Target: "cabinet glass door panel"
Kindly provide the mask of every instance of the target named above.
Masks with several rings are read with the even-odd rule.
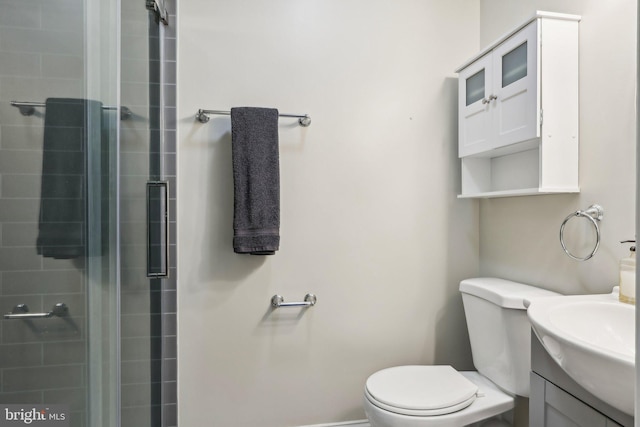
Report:
[[[460,107],[459,132],[459,158],[488,150],[491,139],[491,110],[488,98],[491,93],[493,68],[493,63],[491,55],[486,55],[459,72],[459,89],[458,100]]]
[[[529,140],[539,136],[540,120],[540,102],[538,94],[537,69],[530,69],[538,64],[537,20],[496,48],[493,53],[494,65],[496,72],[493,93],[495,97],[494,102],[493,126],[497,133],[494,148],[501,147],[515,143]]]
[[[512,83],[521,79],[527,76],[527,41],[502,57],[502,83],[501,87],[505,87]]]
[[[470,105],[485,98],[485,70],[483,69],[466,79],[466,106]]]

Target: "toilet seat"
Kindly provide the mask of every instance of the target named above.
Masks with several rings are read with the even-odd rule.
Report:
[[[435,416],[414,416],[401,414],[381,408],[377,402],[363,392],[363,408],[371,427],[458,427],[470,425],[506,412],[514,408],[514,397],[504,392],[497,386],[477,372],[467,372],[463,371],[459,373],[473,383],[477,385],[481,393],[469,406],[456,412]]]
[[[427,417],[448,414],[462,410],[473,403],[478,393],[478,386],[466,378],[450,366],[443,365],[441,366],[400,366],[382,370],[370,376],[366,382],[365,395],[372,404],[388,411],[403,415]]]

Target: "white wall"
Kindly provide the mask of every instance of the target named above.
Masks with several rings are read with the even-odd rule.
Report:
[[[479,50],[479,9],[476,1],[291,0],[259,1],[183,0],[178,15],[179,225],[179,424],[185,426],[278,427],[341,421],[365,418],[360,405],[366,377],[380,368],[407,363],[441,363],[471,369],[471,360],[458,285],[460,279],[478,274],[478,202],[455,199],[460,187],[457,155],[456,82],[454,68]],[[274,106],[282,112],[311,114],[313,122],[309,128],[298,127],[294,121],[280,120],[281,187],[281,250],[273,257],[235,255],[232,249],[232,188],[230,118],[214,117],[206,126],[193,121],[197,108],[222,109],[243,105]],[[305,311],[290,309],[269,310],[270,297],[278,292],[289,301],[301,299],[309,291],[318,295],[318,305]]]
[[[567,294],[609,292],[618,281],[618,260],[628,254],[628,245],[621,245],[618,241],[635,238],[635,125],[637,4],[635,0],[600,1],[596,0],[529,0],[516,2],[508,0],[481,0],[481,42],[483,47],[532,15],[536,9],[583,15],[580,28],[580,194],[496,199],[481,202],[480,243],[481,271],[482,275],[494,275],[537,285]],[[579,209],[585,209],[593,203],[601,204],[606,211],[602,223],[602,244],[594,259],[580,263],[572,260],[562,252],[558,237],[560,225],[566,216]],[[587,219],[573,219],[567,228],[567,242],[578,254],[587,254],[592,246],[594,233]]]

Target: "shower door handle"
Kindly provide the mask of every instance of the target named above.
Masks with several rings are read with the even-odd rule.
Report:
[[[160,278],[168,276],[169,264],[169,190],[167,181],[149,181],[147,184],[147,277],[152,278]]]

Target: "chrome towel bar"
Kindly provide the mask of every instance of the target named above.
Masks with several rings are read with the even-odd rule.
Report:
[[[24,304],[20,304],[16,305],[11,313],[4,314],[4,319],[24,319],[45,318],[49,318],[54,316],[61,317],[68,315],[68,306],[64,303],[56,303],[50,312],[40,313],[29,313],[28,305]]]
[[[216,115],[230,115],[230,111],[216,110],[211,110],[199,109],[196,115],[197,120],[202,123],[207,123],[210,119],[209,115],[213,114]],[[302,115],[292,114],[288,114],[280,113],[278,117],[298,118],[298,122],[301,127],[306,127],[310,126],[311,122],[310,116],[306,114]]]
[[[19,109],[20,113],[24,116],[32,116],[35,112],[35,107],[45,108],[46,104],[43,102],[19,101],[10,101],[10,105],[15,107]],[[123,105],[120,109],[120,119],[125,120],[129,119],[132,115],[131,109]],[[103,110],[117,110],[119,107],[111,106],[102,106]]]
[[[317,300],[315,295],[310,293],[305,295],[303,302],[293,302],[285,303],[283,297],[279,295],[274,295],[271,299],[271,303],[272,307],[276,308],[283,307],[310,307],[315,305]]]

